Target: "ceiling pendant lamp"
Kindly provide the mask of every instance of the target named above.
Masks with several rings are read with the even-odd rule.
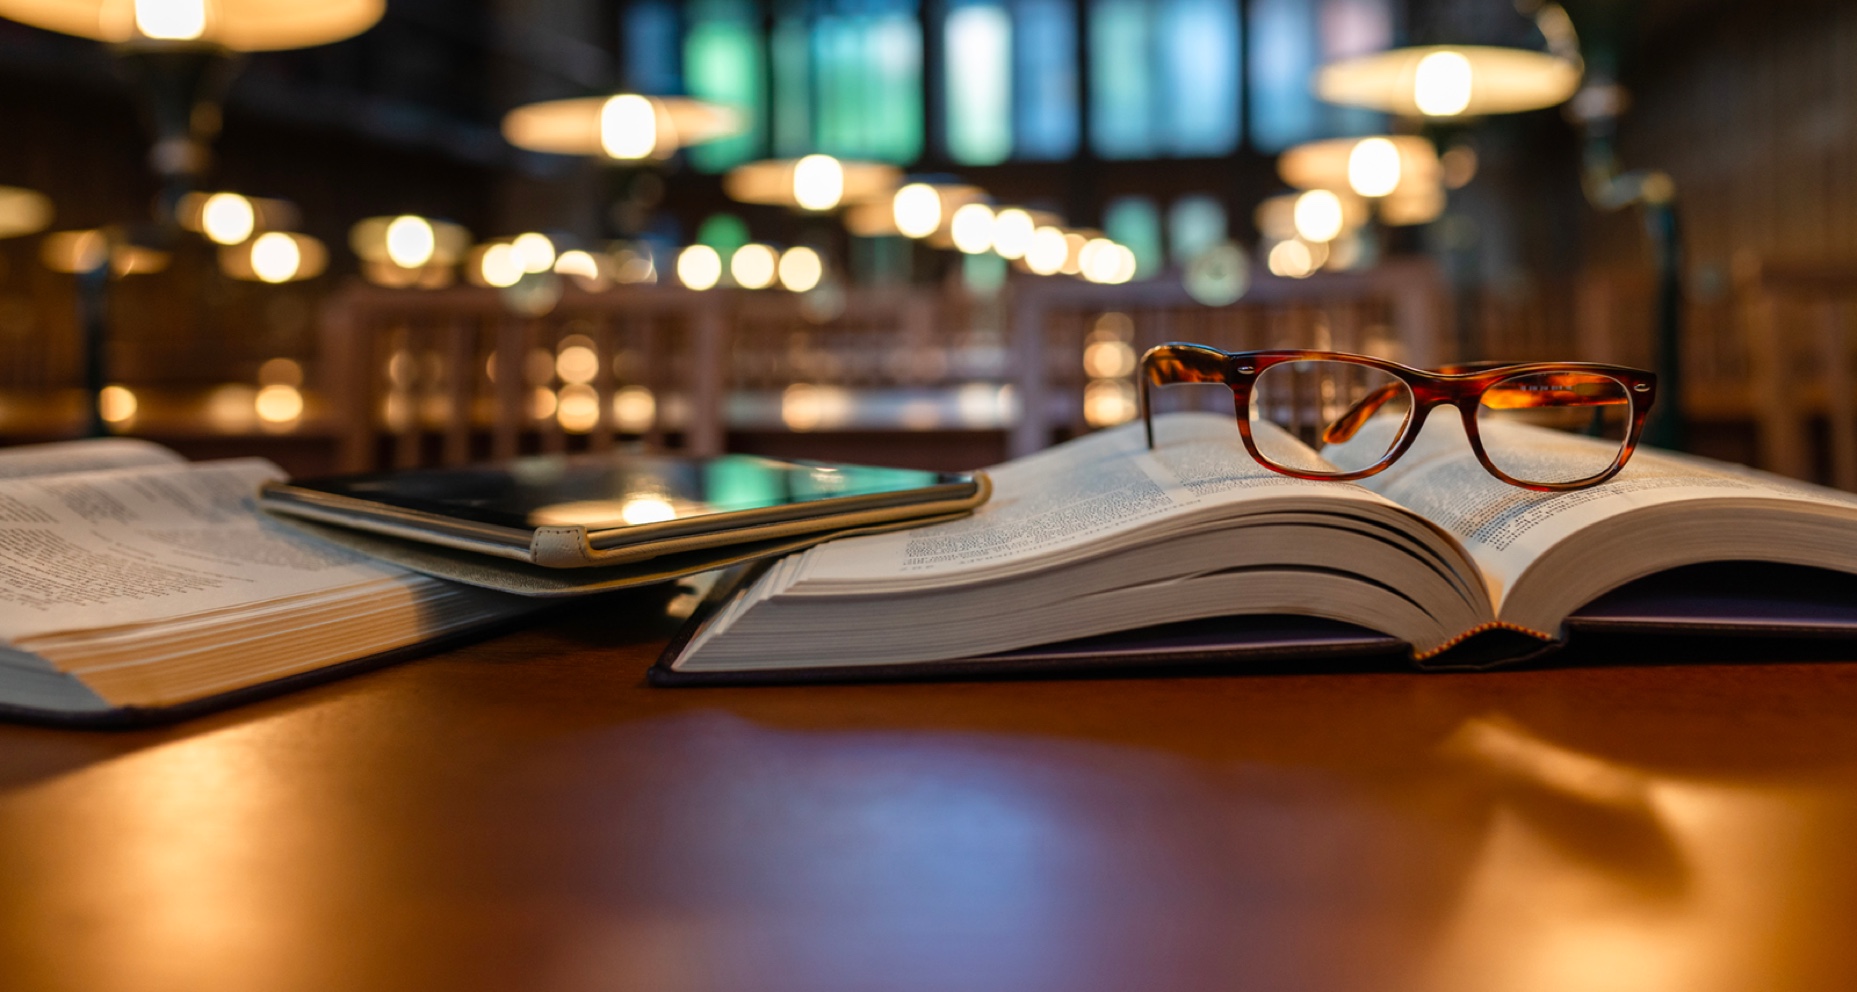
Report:
[[[681,148],[739,134],[746,124],[742,115],[732,108],[687,97],[663,97],[626,93],[608,96],[555,100],[520,106],[505,115],[500,129],[510,144],[529,151],[637,162],[666,160]]]
[[[1402,116],[1432,119],[1474,117],[1530,111],[1563,104],[1577,92],[1585,69],[1571,21],[1559,5],[1545,2],[1533,11],[1533,23],[1547,43],[1547,51],[1510,46],[1437,44],[1394,49],[1333,62],[1318,70],[1314,83],[1315,94],[1327,102],[1377,110]]]

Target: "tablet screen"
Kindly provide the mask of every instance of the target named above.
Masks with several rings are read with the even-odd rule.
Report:
[[[603,454],[540,456],[485,466],[410,471],[295,482],[294,487],[418,512],[525,530],[541,526],[578,525],[598,531],[717,515],[847,499],[879,505],[950,497],[951,489],[971,493],[974,483],[971,475],[729,455],[707,458]]]

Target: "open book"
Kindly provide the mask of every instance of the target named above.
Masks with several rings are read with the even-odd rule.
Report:
[[[1409,453],[1385,472],[1358,483],[1298,480],[1264,470],[1245,452],[1230,415],[1180,412],[1156,419],[1157,449],[1145,447],[1140,423],[1094,434],[990,470],[996,495],[970,519],[898,533],[837,541],[785,559],[716,601],[653,673],[663,683],[719,673],[791,673],[920,665],[971,671],[1024,658],[1031,648],[1216,616],[1325,618],[1381,634],[1354,643],[1400,643],[1420,663],[1449,664],[1493,643],[1518,656],[1557,640],[1575,611],[1633,580],[1704,562],[1769,562],[1857,573],[1857,497],[1701,459],[1642,449],[1615,480],[1590,489],[1551,494],[1518,489],[1491,476],[1478,464],[1455,418],[1434,415]],[[1495,425],[1520,432],[1536,458],[1591,459],[1592,439],[1525,426]],[[1347,444],[1386,444],[1371,423]],[[1300,453],[1315,463],[1345,455],[1331,447]]]
[[[258,458],[191,464],[161,446],[126,438],[31,446],[0,451],[0,712],[104,722],[129,718],[142,710],[179,706],[425,643],[534,608],[535,601],[435,579],[318,542],[260,516],[253,503],[260,483],[284,477],[276,466]]]

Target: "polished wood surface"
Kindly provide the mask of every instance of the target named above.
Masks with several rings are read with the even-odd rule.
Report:
[[[124,733],[0,726],[0,988],[19,989],[1069,990],[1094,989],[1656,990],[1827,989],[1857,987],[1857,663],[1671,664],[1647,649],[1630,664],[1484,674],[1349,672],[753,689],[657,690],[641,678],[665,631],[618,600],[612,607],[174,726]]]

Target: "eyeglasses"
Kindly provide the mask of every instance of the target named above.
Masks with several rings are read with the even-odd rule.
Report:
[[[1639,369],[1594,363],[1474,364],[1427,371],[1365,356],[1319,351],[1227,352],[1196,344],[1171,343],[1152,348],[1140,359],[1141,405],[1149,448],[1155,447],[1150,387],[1186,383],[1217,383],[1231,387],[1243,444],[1256,461],[1275,472],[1302,479],[1346,481],[1382,472],[1410,448],[1433,407],[1456,406],[1473,452],[1491,474],[1509,484],[1536,491],[1563,491],[1593,486],[1613,477],[1632,455],[1655,395],[1656,375]]]

